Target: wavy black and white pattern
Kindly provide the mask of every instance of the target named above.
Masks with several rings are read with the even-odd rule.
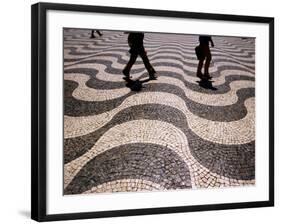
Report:
[[[103,36],[91,39],[90,30],[76,29],[64,29],[64,194],[73,194],[108,192],[124,192],[216,187],[251,185],[255,183],[255,38],[213,37],[215,47],[211,49],[213,57],[210,69],[213,79],[207,86],[196,78],[197,61],[194,49],[198,42],[198,35],[185,35],[146,33],[144,44],[151,63],[157,72],[158,80],[143,82],[141,91],[135,92],[128,88],[122,78],[122,70],[129,59],[127,35],[122,32],[103,31]],[[139,57],[130,72],[134,79],[147,80],[147,73]]]

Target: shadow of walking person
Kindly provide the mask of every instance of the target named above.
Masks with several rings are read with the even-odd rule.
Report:
[[[131,91],[135,91],[136,92],[141,91],[142,87],[142,84],[140,80],[128,80],[126,84],[126,88],[127,87],[131,89]]]
[[[214,87],[213,88],[212,82],[214,82],[207,79],[202,79],[199,81],[196,82],[200,85],[199,86],[205,89],[208,89],[216,91],[218,89]]]
[[[127,80],[126,87],[127,87],[131,89],[131,91],[137,92],[142,90],[143,86],[142,84],[147,82],[151,79],[148,78],[147,79],[141,80],[133,80],[131,79]]]

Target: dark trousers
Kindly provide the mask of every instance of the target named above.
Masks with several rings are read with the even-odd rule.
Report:
[[[202,72],[201,71],[203,66],[204,61],[205,59],[204,74],[209,74],[209,69],[210,63],[212,58],[209,46],[207,45],[201,45],[202,48],[204,53],[204,58],[203,58],[200,60],[199,61],[197,70],[197,74]]]
[[[123,72],[125,75],[129,75],[130,71],[138,56],[139,54],[142,59],[145,66],[150,76],[155,74],[155,70],[154,69],[150,63],[146,53],[144,50],[140,51],[134,51],[132,48],[130,51],[131,55],[129,61],[125,67],[123,71]]]

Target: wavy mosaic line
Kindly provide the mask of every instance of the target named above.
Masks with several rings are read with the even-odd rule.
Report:
[[[222,94],[211,95],[209,94],[197,92],[189,89],[185,86],[183,82],[177,79],[170,77],[161,76],[156,80],[151,81],[151,83],[158,83],[174,85],[182,89],[185,93],[186,97],[190,99],[195,102],[206,105],[215,106],[225,106],[229,105],[234,104],[238,101],[237,91],[243,88],[254,88],[254,82],[245,80],[241,81],[233,81],[230,85],[231,90],[229,92]],[[65,80],[70,80],[75,81],[79,84],[77,88],[73,91],[73,95],[76,99],[86,101],[103,101],[118,98],[122,96],[126,95],[131,91],[126,87],[122,87],[124,88],[109,90],[111,89],[99,90],[86,86],[86,82],[91,78],[87,75],[74,73],[65,73]]]
[[[105,71],[109,67],[99,62],[88,63],[84,63],[68,66],[65,70],[66,73],[73,69],[93,69],[99,71],[96,77],[101,80],[115,82],[122,82],[122,76],[120,73],[124,67],[124,65],[118,63],[118,59],[113,57],[112,58],[108,57],[107,59],[104,57],[99,57],[95,60],[107,60],[110,64],[110,68],[119,71],[118,73],[109,73]],[[168,66],[160,65],[156,65],[157,62],[163,63],[163,64],[171,62],[174,64],[174,60],[151,60],[151,62],[157,70],[157,72],[162,71],[171,71],[175,73],[181,74],[187,81],[194,83],[198,82],[198,78],[194,76],[188,76],[186,71],[192,72],[194,74],[198,68],[182,64],[178,62],[176,63],[183,68],[175,67]],[[221,70],[218,66],[222,66],[224,65],[228,66],[234,65],[231,63],[219,62],[215,65],[210,68],[210,72],[217,72]],[[139,71],[143,72],[143,67],[140,63],[133,66],[132,72],[136,78],[140,78],[134,74],[137,69],[142,69]],[[215,85],[217,80],[213,79]],[[242,71],[245,75],[247,71]],[[248,71],[248,75],[250,73],[254,74],[250,71]],[[240,67],[235,64],[234,67]],[[239,71],[241,70],[236,70]]]
[[[140,105],[129,107],[116,114],[111,121],[99,129],[86,135],[74,138],[65,139],[64,144],[64,152],[65,164],[69,163],[89,151],[107,131],[118,125],[123,123],[141,119],[150,120],[154,120],[164,122],[171,124],[184,133],[189,142],[189,148],[192,154],[196,159],[198,161],[210,170],[218,175],[234,179],[245,180],[250,180],[254,178],[254,166],[255,162],[254,157],[254,142],[244,144],[230,145],[219,144],[204,140],[192,132],[188,127],[188,126],[185,114],[181,111],[175,108],[166,105],[154,104],[146,104],[144,105]],[[228,168],[232,166],[232,170]]]
[[[229,122],[218,122],[205,119],[197,116],[189,111],[184,101],[179,97],[175,95],[161,92],[149,92],[147,93],[142,93],[128,97],[121,105],[110,111],[97,115],[82,117],[75,117],[65,116],[64,121],[64,134],[65,138],[77,137],[94,131],[101,127],[111,120],[113,116],[125,108],[136,105],[145,104],[159,104],[168,105],[183,111],[186,116],[190,128],[200,137],[207,140],[223,144],[243,144],[254,140],[255,137],[254,124],[255,109],[254,98],[249,98],[244,102],[248,112],[246,116],[240,120]],[[245,127],[250,127],[241,130],[240,126]]]

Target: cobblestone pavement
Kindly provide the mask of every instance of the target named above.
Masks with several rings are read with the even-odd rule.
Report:
[[[138,58],[131,72],[133,79],[140,79],[143,87],[140,91],[131,91],[122,78],[122,70],[129,59],[127,35],[122,32],[103,31],[103,36],[91,39],[90,30],[74,29],[64,29],[64,194],[72,194],[112,192],[144,191],[238,186],[255,184],[255,38],[213,37],[215,47],[211,49],[213,57],[209,72],[213,77],[212,82],[200,82],[196,75],[197,61],[194,49],[198,42],[198,36],[169,34],[146,33],[144,44],[151,63],[157,72],[158,79],[147,81],[148,75],[140,58]]]

